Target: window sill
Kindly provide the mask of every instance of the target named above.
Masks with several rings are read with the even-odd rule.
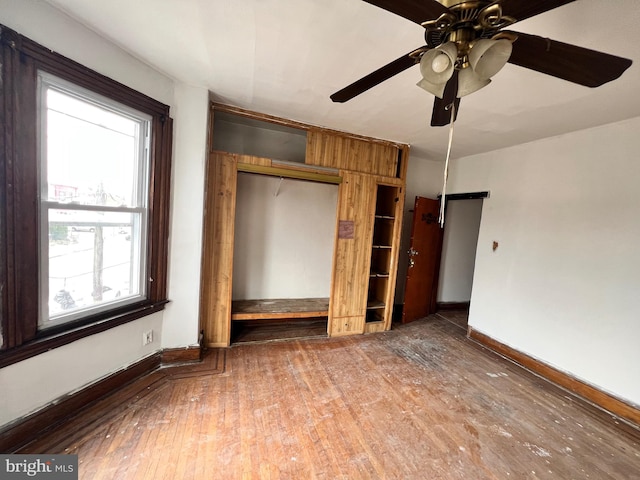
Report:
[[[154,303],[148,303],[128,308],[125,312],[103,318],[96,319],[90,323],[85,323],[74,328],[61,331],[44,331],[36,338],[17,347],[4,351],[0,351],[0,368],[31,358],[45,352],[71,343],[85,337],[99,333],[163,310],[169,299]]]

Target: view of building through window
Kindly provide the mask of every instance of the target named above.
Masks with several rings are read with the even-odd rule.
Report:
[[[48,231],[48,236],[42,236],[41,277],[42,304],[39,325],[43,328],[76,319],[90,311],[111,308],[118,303],[133,303],[144,295],[144,260],[146,256],[146,233],[148,170],[148,143],[150,119],[145,115],[45,74],[40,74],[41,128],[41,231]]]

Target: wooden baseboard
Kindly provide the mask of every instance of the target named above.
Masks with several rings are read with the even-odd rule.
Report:
[[[469,327],[468,336],[480,344],[522,366],[594,405],[631,424],[636,428],[640,428],[640,409],[629,404],[600,390],[523,353],[505,345],[498,341]]]
[[[202,360],[202,348],[199,346],[190,346],[190,347],[166,349],[163,350],[161,356],[161,361],[162,365],[168,365],[188,363],[198,362]]]
[[[461,310],[468,309],[470,305],[470,302],[437,302],[436,307],[437,311],[456,310]]]
[[[35,439],[44,432],[53,429],[67,418],[80,410],[118,390],[127,384],[155,370],[160,366],[161,354],[158,352],[139,361],[77,392],[65,396],[34,413],[17,420],[0,430],[0,452],[5,453],[13,452]]]

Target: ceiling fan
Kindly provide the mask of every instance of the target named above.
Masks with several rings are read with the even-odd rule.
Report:
[[[431,122],[431,126],[445,126],[455,119],[461,97],[474,92],[487,85],[492,77],[508,62],[584,86],[595,87],[616,79],[632,64],[631,60],[533,35],[504,30],[508,26],[576,0],[364,0],[369,3],[401,16],[424,27],[426,45],[408,53],[329,96],[335,102],[345,102],[416,64],[420,64],[422,79],[417,85],[436,95]]]

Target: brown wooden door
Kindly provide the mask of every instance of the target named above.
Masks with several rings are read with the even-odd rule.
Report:
[[[409,263],[406,280],[402,322],[407,323],[424,317],[435,312],[438,279],[442,246],[443,232],[438,221],[440,205],[439,201],[416,196],[413,217],[409,256]]]

